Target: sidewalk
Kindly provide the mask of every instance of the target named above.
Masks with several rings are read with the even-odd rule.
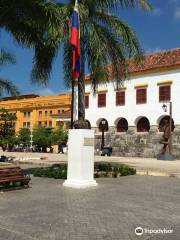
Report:
[[[138,175],[142,175],[163,176],[180,177],[180,160],[172,161],[164,161],[158,160],[154,158],[141,158],[119,157],[109,157],[95,156],[95,161],[97,162],[101,161],[102,162],[111,162],[127,164],[128,165],[136,168]],[[66,162],[67,160],[67,155],[65,154],[61,154],[39,153],[34,153],[14,152],[7,152],[4,154],[8,157],[9,156],[15,157],[15,160],[20,163],[32,164],[43,165],[53,165],[51,164]]]

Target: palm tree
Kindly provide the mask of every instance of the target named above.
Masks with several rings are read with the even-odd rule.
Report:
[[[50,42],[48,30],[53,36],[54,27],[58,28],[60,21],[59,22],[60,16],[59,10],[56,6],[56,4],[46,0],[0,0],[0,28],[5,30],[11,34],[11,35],[18,44],[23,47],[33,48],[35,50],[34,61],[36,63],[36,68],[32,74],[33,77],[38,71],[38,75],[42,82],[48,79],[50,74],[52,61],[54,57],[54,47],[53,38]]]
[[[15,86],[11,81],[0,77],[0,97],[2,93],[5,92],[13,96],[15,96],[19,94],[19,92]],[[15,59],[13,55],[6,51],[2,49],[1,48],[0,55],[0,67],[4,66],[5,65],[10,63],[14,64],[15,63]]]
[[[81,75],[78,81],[78,119],[84,119],[85,117],[84,97],[85,83],[84,84],[85,76],[85,67],[86,63],[91,74],[92,84],[95,91],[97,86],[101,82],[108,82],[112,76],[112,70],[113,72],[113,77],[117,84],[121,84],[125,77],[127,72],[126,67],[126,58],[133,57],[138,60],[142,55],[142,50],[136,35],[134,31],[122,20],[120,18],[117,13],[119,8],[124,7],[128,7],[132,8],[137,7],[147,10],[151,9],[151,7],[147,0],[95,0],[97,1],[89,0],[79,0],[80,30],[81,52]],[[71,67],[72,61],[72,49],[69,43],[69,36],[71,17],[75,1],[76,0],[70,0],[69,3],[63,4],[56,4],[56,8],[60,13],[60,19],[61,23],[55,31],[48,32],[54,47],[51,51],[50,59],[48,64],[51,62],[52,58],[56,56],[60,46],[63,45],[63,49],[64,59],[63,63],[64,75],[64,79],[68,86],[71,86],[72,80],[71,81],[72,71]],[[39,62],[37,61],[34,65],[34,73],[33,77],[35,81],[41,81],[41,76],[38,71]],[[109,63],[113,65],[113,70],[108,67]],[[51,70],[52,65],[49,65],[48,71]]]
[[[139,7],[143,9],[150,9],[151,7],[147,0],[79,0],[80,25],[81,35],[81,76],[78,82],[78,115],[79,119],[85,119],[84,98],[84,92],[85,66],[86,62],[91,75],[94,91],[100,81],[107,82],[112,77],[106,66],[111,62],[113,67],[114,78],[119,85],[126,75],[126,59],[130,57],[138,57],[142,55],[142,51],[135,33],[130,27],[117,16],[118,8],[128,7],[130,8]],[[46,83],[51,72],[53,61],[57,54],[61,46],[63,46],[64,58],[64,79],[68,86],[71,86],[71,70],[72,50],[69,44],[69,34],[71,18],[75,0],[70,0],[69,3],[61,4],[54,0],[5,0],[0,0],[0,27],[5,29],[12,34],[15,39],[20,45],[28,47],[33,47],[35,50],[34,62],[32,76],[33,81]]]

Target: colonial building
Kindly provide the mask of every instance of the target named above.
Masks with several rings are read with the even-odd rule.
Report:
[[[41,126],[52,127],[56,127],[62,125],[68,129],[70,122],[70,112],[71,100],[71,96],[67,94],[63,94],[58,96],[40,96],[32,94],[30,95],[24,95],[16,97],[10,97],[4,98],[0,100],[0,107],[8,110],[12,114],[16,115],[17,119],[15,123],[15,129],[17,133],[21,128]]]
[[[101,141],[102,119],[105,124],[104,128],[105,132],[105,146],[112,146],[114,155],[123,156],[129,156],[154,157],[160,152],[162,147],[159,143],[159,141],[162,135],[161,128],[164,119],[169,117],[169,103],[172,102],[172,114],[173,122],[172,126],[173,132],[173,154],[180,158],[180,49],[174,49],[168,51],[151,54],[146,56],[142,64],[138,65],[131,61],[129,61],[129,79],[124,81],[124,85],[117,89],[116,85],[113,81],[106,84],[100,84],[96,93],[97,94],[93,94],[90,75],[86,79],[85,96],[86,118],[90,123],[92,128],[96,129],[96,149],[100,149]],[[167,112],[164,112],[162,107],[165,103],[167,107]]]

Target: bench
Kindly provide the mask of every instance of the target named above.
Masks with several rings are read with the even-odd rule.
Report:
[[[0,186],[3,187],[8,187],[12,185],[15,186],[16,183],[18,183],[22,186],[28,186],[31,179],[29,176],[24,175],[21,168],[19,167],[4,167],[0,168]]]

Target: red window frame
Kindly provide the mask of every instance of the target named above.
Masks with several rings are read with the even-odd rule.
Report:
[[[116,92],[116,105],[119,106],[125,105],[125,91],[120,91]]]
[[[85,95],[85,108],[89,108],[89,95]]]
[[[159,102],[168,101],[172,100],[171,99],[171,85],[167,85],[165,86],[159,86]]]
[[[106,93],[99,93],[98,96],[98,107],[106,107]]]
[[[147,88],[140,88],[136,89],[136,104],[145,104],[147,101]]]

